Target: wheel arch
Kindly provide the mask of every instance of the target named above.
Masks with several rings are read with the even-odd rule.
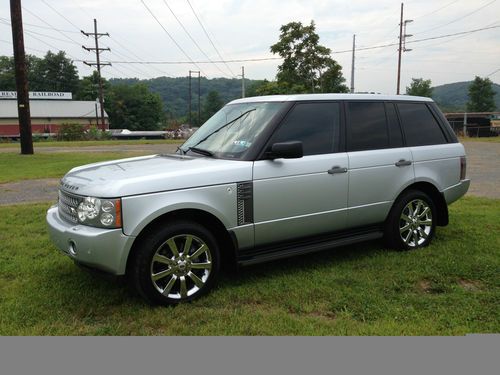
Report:
[[[182,220],[194,222],[205,227],[212,232],[219,246],[221,254],[222,265],[228,267],[236,264],[236,246],[230,234],[226,229],[222,222],[214,215],[206,211],[198,209],[180,209],[171,211],[157,217],[144,227],[134,241],[127,258],[126,269],[126,273],[128,274],[135,256],[139,250],[142,239],[149,233],[164,225],[168,225],[169,222]]]
[[[419,181],[411,184],[405,187],[399,194],[395,200],[387,217],[388,218],[393,206],[398,200],[400,196],[409,190],[416,190],[421,191],[427,194],[432,200],[436,208],[437,213],[437,217],[436,224],[439,226],[444,226],[448,225],[449,220],[448,207],[444,196],[438,189],[435,185],[429,182],[423,181]]]

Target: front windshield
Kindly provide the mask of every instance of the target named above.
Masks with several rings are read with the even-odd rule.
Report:
[[[231,104],[224,107],[214,115],[179,148],[184,153],[190,151],[208,155],[215,157],[235,159],[242,159],[262,131],[278,111],[283,107],[283,103],[275,102],[250,103]]]

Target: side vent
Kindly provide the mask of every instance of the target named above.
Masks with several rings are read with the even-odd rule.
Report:
[[[238,225],[242,225],[249,224],[253,223],[253,182],[243,182],[237,184],[237,215]]]

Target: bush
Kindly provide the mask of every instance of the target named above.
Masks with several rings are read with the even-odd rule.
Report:
[[[70,141],[85,140],[85,129],[84,125],[76,123],[66,123],[61,125],[57,134],[57,141]]]
[[[92,126],[86,131],[85,138],[87,140],[106,140],[111,139],[111,133],[107,131],[103,131],[97,128],[97,126]]]

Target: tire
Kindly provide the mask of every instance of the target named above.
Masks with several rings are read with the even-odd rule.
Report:
[[[435,205],[431,198],[424,192],[416,190],[410,190],[403,193],[394,204],[389,214],[385,224],[384,235],[387,245],[392,248],[400,250],[411,250],[423,247],[428,246],[434,237],[437,217]]]
[[[209,292],[215,282],[220,270],[220,252],[217,242],[212,234],[204,227],[196,223],[187,221],[176,221],[158,226],[145,236],[136,252],[130,268],[131,281],[139,294],[152,304],[171,305],[194,300]]]

